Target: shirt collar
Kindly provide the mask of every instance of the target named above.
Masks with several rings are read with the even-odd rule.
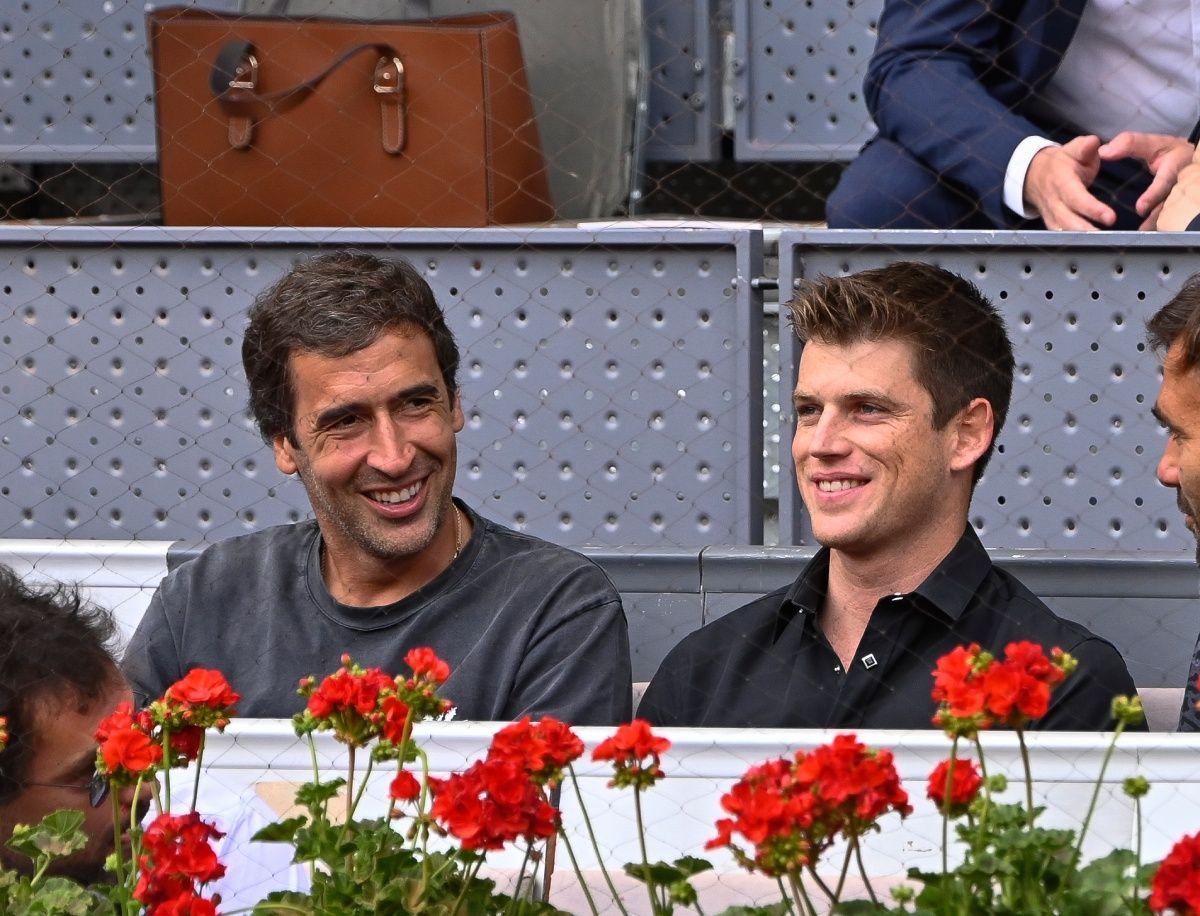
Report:
[[[953,621],[959,619],[978,590],[992,566],[991,560],[969,522],[955,546],[921,584],[905,597],[940,612]],[[819,611],[827,592],[830,550],[823,547],[807,565],[786,593],[784,602],[802,613]]]

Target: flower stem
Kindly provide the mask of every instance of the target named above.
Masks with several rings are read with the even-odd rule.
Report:
[[[650,901],[652,913],[656,916],[662,912],[662,902],[656,896],[656,885],[651,876],[645,837],[645,832],[641,802],[641,790],[639,786],[634,784],[634,800],[635,814],[639,845],[643,868],[643,877]]]
[[[171,761],[170,740],[170,731],[168,727],[164,725],[162,731],[163,761],[163,770],[165,810],[160,809],[160,814],[165,813],[169,814],[171,805],[171,796],[170,765]]]
[[[462,888],[454,903],[453,907],[450,912],[449,916],[457,916],[464,899],[483,862],[479,861],[468,867],[468,873],[464,875]]]
[[[1142,862],[1142,813],[1140,797],[1135,799],[1135,815],[1136,821],[1135,844],[1135,868],[1133,874],[1133,884],[1131,904],[1131,910],[1136,912],[1136,908],[1140,889],[1140,879],[1139,874]]]
[[[840,898],[849,869],[856,839],[852,836],[848,843],[842,867],[834,893],[836,898]]]
[[[566,829],[560,824],[558,830],[561,837],[575,873],[593,916],[599,916],[599,911],[582,872],[572,847]]]
[[[611,894],[615,904],[624,916],[630,916],[627,911],[605,865],[596,837],[573,766],[568,764],[567,770],[583,816],[585,826],[600,869]]]
[[[531,845],[527,840],[525,852],[517,878],[513,893],[508,905],[505,909],[506,916],[514,910],[521,895],[526,869],[528,865],[531,851]]]
[[[1114,732],[1103,759],[1086,815],[1082,823],[1071,859],[1069,872],[1073,872],[1079,861],[1084,840],[1094,813],[1105,774],[1115,750],[1116,745],[1125,727],[1124,722],[1119,721]]]
[[[118,886],[128,890],[125,874],[121,836],[122,820],[120,806],[119,793],[109,790],[113,819],[114,852],[113,856],[114,864],[114,872],[116,876]],[[121,909],[122,914],[127,912],[125,900],[122,898]]]
[[[1016,731],[1024,770],[1026,794],[1026,821],[1027,827],[1032,828],[1034,820],[1033,784],[1030,760],[1023,729],[1017,727]]]
[[[984,801],[979,823],[980,833],[984,832],[990,811],[991,803],[991,789],[989,784],[984,752],[982,744],[976,732],[974,739],[982,780],[984,785]]]
[[[870,881],[862,858],[861,847],[856,836],[854,843],[854,847],[855,857],[868,894],[873,904],[879,907],[879,901],[874,891]]]
[[[956,733],[953,739],[949,759],[949,764],[943,796],[942,813],[942,875],[948,875],[949,818],[949,813],[952,794],[954,773],[959,737]]]
[[[793,914],[795,910],[792,898],[789,894],[781,878],[777,876],[776,881],[781,894],[781,899],[786,908],[788,914]]]
[[[788,877],[798,905],[805,912],[815,916],[816,910],[805,888],[801,874],[797,871],[788,871]]]
[[[351,743],[348,747],[349,753],[348,774],[346,788],[346,825],[350,822],[353,811],[353,794],[355,767],[356,747]]]
[[[196,770],[191,803],[191,812],[195,813],[197,807],[203,757],[205,748],[206,732],[201,733],[196,760]]]
[[[831,906],[836,904],[837,900],[833,892],[824,881],[820,878],[815,869],[815,865],[811,864],[807,867],[809,873],[817,885],[821,890],[830,900]]]

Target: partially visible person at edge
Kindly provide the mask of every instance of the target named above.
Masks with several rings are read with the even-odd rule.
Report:
[[[669,654],[645,694],[639,714],[656,725],[851,728],[930,728],[935,711],[931,674],[938,658],[958,645],[976,643],[999,656],[1010,642],[1027,640],[1075,655],[1079,669],[1056,690],[1047,713],[1035,728],[1100,731],[1111,726],[1110,705],[1115,694],[1134,695],[1135,687],[1117,649],[1076,623],[1060,619],[1009,573],[994,566],[967,520],[969,503],[1009,407],[1014,359],[1002,319],[980,291],[960,277],[931,265],[904,262],[842,278],[825,278],[808,284],[790,305],[793,327],[804,344],[794,396],[796,431],[792,449],[799,489],[820,551],[791,584],[716,620],[686,638]]]
[[[0,564],[0,669],[0,716],[7,720],[8,745],[0,753],[0,868],[30,875],[33,861],[5,846],[16,824],[35,825],[55,810],[70,809],[83,812],[87,846],[79,852],[55,861],[48,872],[88,886],[113,880],[104,863],[114,846],[112,791],[118,791],[122,824],[129,825],[136,803],[138,821],[144,820],[150,807],[151,787],[145,784],[139,797],[131,785],[114,790],[97,772],[97,726],[121,703],[134,699],[113,654],[118,626],[111,612],[81,600],[77,591],[70,587],[37,588],[26,585],[7,567]],[[226,875],[205,887],[208,893],[221,895],[224,912],[249,907],[273,890],[303,890],[309,885],[306,868],[292,864],[292,849],[282,844],[248,844],[248,838],[274,818],[264,804],[253,796],[232,806],[222,798],[225,810],[210,817],[205,796],[201,794],[201,812],[226,835],[217,846],[218,857],[229,869]]]
[[[1157,221],[1157,228],[1161,231],[1200,231],[1200,149],[1193,154],[1191,161],[1180,171],[1174,186],[1163,205]]]
[[[75,590],[65,587],[40,589],[27,586],[7,567],[0,565],[0,706],[0,717],[7,719],[8,744],[0,753],[0,868],[29,874],[33,861],[6,846],[16,824],[34,825],[59,808],[83,812],[86,848],[53,863],[50,872],[88,885],[105,881],[104,861],[114,848],[113,811],[108,783],[96,774],[97,743],[94,734],[101,720],[132,695],[110,652],[117,630],[111,613],[82,601]],[[134,805],[144,815],[151,792],[148,785],[139,799],[131,786],[118,790],[123,823],[129,824]]]
[[[1153,413],[1166,428],[1168,435],[1165,447],[1157,468],[1157,478],[1163,485],[1176,490],[1178,506],[1183,514],[1185,526],[1198,538],[1197,518],[1200,505],[1200,272],[1187,279],[1180,291],[1147,322],[1147,336],[1151,347],[1164,358],[1162,381]],[[1180,731],[1200,731],[1200,712],[1195,708],[1200,696],[1195,682],[1200,675],[1200,643],[1199,641],[1190,666],[1179,723]],[[1200,546],[1196,560],[1200,565]]]
[[[429,285],[407,261],[339,251],[301,263],[258,297],[250,311],[242,351],[252,413],[283,474],[300,476],[316,518],[219,542],[169,574],[157,590],[124,658],[124,667],[141,701],[155,696],[193,665],[220,669],[241,694],[240,715],[285,718],[303,707],[295,691],[299,677],[333,672],[343,653],[390,673],[405,673],[404,655],[415,646],[431,646],[453,669],[442,695],[455,700],[458,718],[490,721],[549,714],[578,725],[611,724],[629,719],[631,674],[626,621],[618,592],[598,566],[574,552],[501,526],[452,496],[457,461],[456,434],[465,426],[457,379],[459,352]]]

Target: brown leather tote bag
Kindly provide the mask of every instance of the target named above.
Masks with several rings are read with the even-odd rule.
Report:
[[[553,213],[514,17],[507,12],[411,21],[366,23],[323,18],[242,17],[183,7],[155,9],[147,18],[153,60],[163,215],[166,225],[361,226],[469,226],[549,220]]]

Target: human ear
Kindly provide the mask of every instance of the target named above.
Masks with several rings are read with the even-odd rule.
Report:
[[[276,467],[285,475],[290,475],[298,473],[298,463],[296,455],[296,448],[285,434],[278,434],[272,438],[272,445]]]
[[[995,416],[990,402],[984,398],[975,398],[951,420],[953,435],[950,444],[952,449],[950,468],[954,471],[970,470],[983,455],[987,453],[995,434]]]

